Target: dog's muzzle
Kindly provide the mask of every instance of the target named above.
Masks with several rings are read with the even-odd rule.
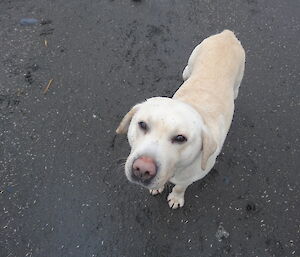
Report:
[[[157,166],[154,160],[150,157],[144,156],[140,156],[140,157],[136,159],[133,163],[132,168],[132,178],[134,181],[142,183],[144,185],[149,185],[150,183],[156,175],[157,173]]]

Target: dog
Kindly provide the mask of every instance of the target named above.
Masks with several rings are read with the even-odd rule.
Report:
[[[124,117],[116,130],[117,134],[127,133],[128,140],[131,147],[131,151],[125,163],[125,172],[128,180],[148,188],[153,195],[163,192],[165,183],[170,182],[175,185],[167,198],[170,207],[174,209],[184,206],[184,195],[188,186],[205,176],[213,167],[217,157],[221,150],[232,121],[234,110],[234,101],[237,97],[244,72],[245,62],[245,52],[240,42],[232,31],[224,30],[223,32],[209,37],[202,41],[193,51],[183,72],[183,78],[184,82],[172,98],[164,97],[154,97],[135,105]]]

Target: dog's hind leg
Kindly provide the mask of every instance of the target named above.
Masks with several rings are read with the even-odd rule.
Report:
[[[188,60],[188,63],[183,72],[182,76],[184,81],[186,81],[191,75],[193,68],[193,67],[195,60],[196,59],[198,54],[201,49],[201,44],[199,44],[199,45],[195,47],[190,56]]]
[[[239,91],[239,89],[241,82],[243,78],[245,66],[245,57],[239,68],[239,72],[237,78],[235,82],[234,89],[234,99],[236,99],[238,95]]]
[[[184,81],[185,81],[190,77],[191,73],[188,65],[187,65],[184,70],[182,76]]]

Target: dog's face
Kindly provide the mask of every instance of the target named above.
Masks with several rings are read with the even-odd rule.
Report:
[[[203,136],[201,136],[204,126],[200,115],[190,106],[182,102],[168,98],[162,97],[149,98],[146,102],[137,105],[132,108],[123,119],[118,128],[116,133],[124,133],[128,130],[128,140],[131,147],[131,152],[127,159],[125,166],[126,177],[131,181],[142,185],[150,189],[157,189],[163,186],[169,179],[173,177],[176,170],[181,170],[193,163],[200,154],[203,147]]]

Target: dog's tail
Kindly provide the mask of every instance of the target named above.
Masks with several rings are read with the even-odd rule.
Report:
[[[229,39],[231,39],[233,43],[236,43],[241,44],[239,40],[237,38],[234,32],[230,30],[226,29],[224,31],[220,33],[220,36],[226,37],[227,41]]]

